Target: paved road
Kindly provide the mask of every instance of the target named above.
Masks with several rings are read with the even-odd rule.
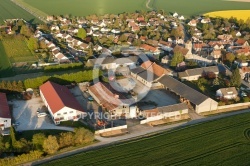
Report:
[[[108,146],[120,143],[126,141],[140,138],[144,137],[148,137],[150,135],[166,131],[173,129],[180,128],[187,126],[194,125],[198,125],[198,124],[214,120],[219,119],[226,117],[244,113],[250,113],[250,109],[246,109],[248,110],[245,110],[234,112],[227,113],[210,117],[201,118],[201,119],[192,120],[188,122],[183,122],[175,124],[163,126],[155,127],[149,127],[145,125],[145,126],[140,127],[140,130],[136,130],[138,127],[138,125],[134,126],[129,129],[130,133],[128,134],[116,137],[109,138],[105,138],[98,136],[95,137],[101,142],[92,145],[75,150],[56,155],[51,157],[47,157],[38,161],[28,163],[22,165],[35,165],[45,163],[54,160],[62,158],[79,153],[84,152],[91,150],[97,149]]]

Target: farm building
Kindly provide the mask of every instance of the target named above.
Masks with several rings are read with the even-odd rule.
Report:
[[[65,121],[72,120],[76,121],[84,117],[86,113],[84,111],[80,104],[66,86],[62,86],[58,84],[49,81],[40,86],[40,93],[41,97],[51,116],[55,124],[60,124],[60,121]]]
[[[182,103],[178,104],[170,105],[168,106],[158,107],[154,109],[146,110],[140,110],[140,114],[142,114],[146,119],[141,121],[140,123],[143,124],[153,121],[159,120],[161,119],[172,118],[179,117],[181,115],[188,114],[188,107],[185,103]]]
[[[197,80],[202,76],[204,76],[210,73],[211,73],[216,76],[219,74],[219,70],[217,66],[212,66],[208,67],[198,68],[185,70],[184,72],[179,72],[178,75],[181,80],[186,80],[190,81]]]
[[[210,111],[215,110],[217,109],[218,103],[212,99],[197,91],[179,81],[170,76],[169,76],[166,75],[159,79],[159,81],[163,87],[170,91],[175,93],[177,95],[184,101],[191,104],[194,108],[194,110],[198,113]]]
[[[0,93],[0,131],[3,130],[7,129],[5,128],[10,128],[11,126],[11,116],[10,109],[8,103],[7,98],[5,93]]]
[[[130,107],[130,102],[126,103],[125,104],[122,100],[123,96],[117,92],[116,94],[112,89],[100,82],[97,83],[89,87],[88,90],[89,94],[93,97],[98,104],[111,113],[111,115],[115,115],[119,116],[124,115],[129,115],[129,109],[130,111],[129,105]],[[126,100],[129,101],[129,99]],[[132,100],[131,103],[133,102]]]

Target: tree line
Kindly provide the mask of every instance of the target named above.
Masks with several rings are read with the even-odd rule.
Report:
[[[19,80],[18,82],[16,81],[11,81],[13,82],[9,81],[4,81],[4,80],[0,82],[0,91],[5,92],[20,92],[24,91],[25,88],[23,82]]]
[[[94,134],[90,131],[84,128],[75,128],[74,132],[63,132],[58,135],[49,135],[47,136],[43,133],[38,133],[33,135],[32,140],[29,141],[24,138],[17,140],[15,131],[13,127],[11,127],[10,132],[10,138],[8,141],[4,141],[3,136],[0,136],[0,154],[4,152],[15,152],[24,153],[15,157],[0,159],[0,165],[15,165],[41,158],[44,155],[50,155],[55,153],[59,150],[69,147],[82,145],[92,143],[94,140]]]

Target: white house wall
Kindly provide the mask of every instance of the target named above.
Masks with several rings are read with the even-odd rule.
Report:
[[[7,128],[11,127],[11,118],[0,118],[0,126],[2,129],[3,130],[5,129],[3,128]],[[4,126],[2,126],[3,123]]]

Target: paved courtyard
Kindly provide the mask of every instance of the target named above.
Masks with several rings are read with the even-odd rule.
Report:
[[[37,98],[33,98],[30,100],[14,100],[12,101],[13,107],[12,114],[15,121],[20,123],[21,124],[15,127],[17,131],[30,130],[50,129],[54,129],[67,130],[71,131],[74,129],[73,128],[58,126],[55,125],[52,121],[50,115],[43,117],[38,118],[37,115],[37,111],[46,112],[46,106],[45,108],[42,99],[39,97],[35,97]]]

